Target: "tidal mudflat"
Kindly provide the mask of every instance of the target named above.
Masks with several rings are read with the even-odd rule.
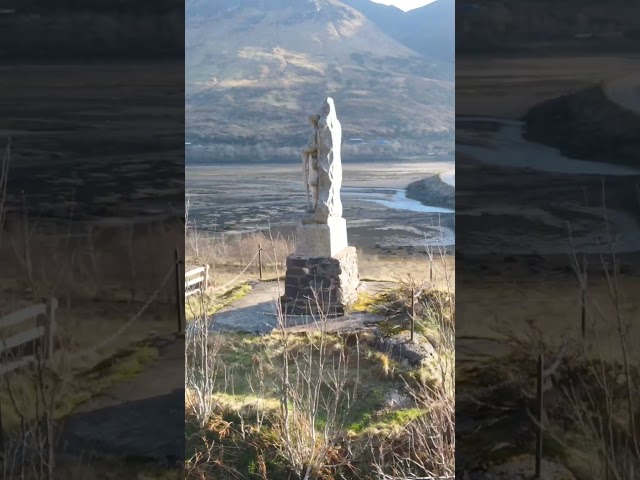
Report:
[[[423,178],[447,172],[447,179],[456,178],[452,172],[453,162],[443,161],[394,163],[374,162],[350,164],[344,161],[342,199],[350,243],[357,247],[386,249],[411,248],[424,249],[425,245],[451,247],[455,245],[454,222],[454,210],[441,205],[430,205],[427,199],[412,199],[407,197],[406,188],[410,183]],[[189,221],[201,231],[225,236],[271,230],[271,234],[291,235],[300,216],[304,214],[305,198],[301,165],[294,163],[281,164],[249,164],[193,166],[186,169],[186,179],[189,214]]]

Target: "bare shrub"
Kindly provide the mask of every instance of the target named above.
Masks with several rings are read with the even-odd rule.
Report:
[[[329,335],[326,328],[328,317],[315,298],[318,314],[314,315],[315,333],[305,333],[301,347],[294,349],[291,344],[291,337],[286,328],[287,315],[279,308],[278,331],[282,341],[281,367],[279,371],[278,380],[282,393],[280,403],[280,414],[274,419],[274,427],[280,439],[276,447],[300,479],[307,480],[330,474],[331,470],[346,465],[350,459],[340,457],[339,440],[343,437],[346,418],[357,397],[358,371],[349,360],[349,349],[342,338]]]
[[[455,306],[452,289],[419,291],[428,288],[423,284],[417,285],[410,277],[401,287],[394,298],[400,303],[398,297],[411,298],[411,291],[419,295],[421,308],[416,313],[416,321],[429,325],[430,341],[435,347],[436,355],[434,360],[427,366],[409,376],[402,376],[405,388],[412,398],[415,408],[421,413],[397,430],[386,436],[371,434],[368,440],[373,469],[378,480],[423,479],[453,479],[455,475]],[[407,308],[406,304],[401,304],[403,308]]]

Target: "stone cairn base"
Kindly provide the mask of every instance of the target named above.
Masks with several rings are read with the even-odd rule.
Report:
[[[358,296],[359,278],[356,251],[355,247],[347,247],[331,257],[314,257],[295,254],[287,257],[286,267],[285,293],[281,300],[283,311],[288,314],[299,315],[314,315],[325,314],[330,316],[343,315],[349,306],[355,302]]]

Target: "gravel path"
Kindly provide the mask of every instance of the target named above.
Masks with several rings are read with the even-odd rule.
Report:
[[[223,330],[256,333],[267,333],[274,329],[278,321],[275,309],[275,301],[283,294],[283,285],[279,286],[277,282],[265,282],[256,284],[250,293],[241,299],[212,316],[210,320],[210,330]],[[363,330],[385,317],[363,313],[352,313],[329,321],[327,327],[330,332]],[[315,331],[318,327],[311,316],[288,316],[287,323],[291,332]],[[375,293],[394,285],[390,282],[365,282],[368,292]]]

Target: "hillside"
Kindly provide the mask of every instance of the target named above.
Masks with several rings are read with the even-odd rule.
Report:
[[[394,39],[360,11],[336,0],[242,0],[228,8],[228,3],[218,0],[187,0],[186,17],[186,141],[210,147],[188,150],[188,161],[242,157],[260,158],[283,157],[297,159],[299,146],[308,136],[307,116],[316,110],[327,94],[335,99],[346,142],[345,148],[355,154],[370,155],[376,150],[372,145],[348,146],[349,138],[360,138],[368,143],[386,139],[385,150],[394,155],[418,155],[431,144],[449,150],[453,147],[454,110],[454,85],[452,76],[439,60],[421,54]]]
[[[427,57],[434,58],[448,64],[452,73],[455,55],[455,0],[438,0],[425,6],[406,12],[395,7],[376,3],[369,0],[343,0],[344,3],[360,11],[388,35],[413,50]]]

